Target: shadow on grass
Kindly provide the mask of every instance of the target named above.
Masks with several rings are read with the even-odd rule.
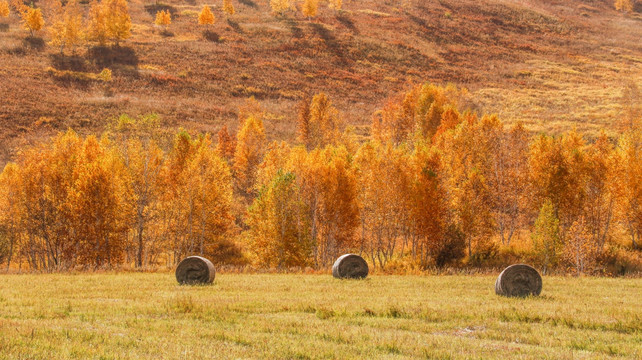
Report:
[[[91,85],[94,80],[88,78],[82,75],[84,73],[77,73],[72,71],[66,72],[60,72],[62,73],[51,74],[54,81],[57,85],[62,87],[78,89],[84,91],[88,91]]]
[[[42,38],[38,37],[28,37],[23,40],[23,47],[34,50],[41,51],[45,48],[45,42]]]
[[[60,70],[67,70],[85,72],[89,71],[86,60],[78,55],[67,56],[57,53],[49,55],[50,60],[53,68]]]
[[[323,24],[317,23],[310,23],[309,25],[312,30],[321,38],[326,46],[334,55],[338,57],[341,63],[346,64],[350,61],[346,58],[345,52],[341,45],[334,35],[331,30],[327,29]]]
[[[166,29],[165,29],[160,32],[160,34],[161,36],[166,37],[174,37],[175,35],[174,33]]]
[[[239,0],[239,4],[240,3],[246,6],[254,8],[258,8],[258,6],[254,1],[250,0]]]
[[[162,11],[169,11],[172,17],[176,17],[174,16],[178,13],[177,12],[176,8],[170,5],[165,4],[161,3],[155,3],[157,4],[153,4],[145,5],[144,8],[149,14],[155,17],[157,12]]]
[[[335,17],[337,21],[338,21],[347,28],[355,34],[357,35],[360,33],[358,29],[355,25],[352,19],[346,14],[340,14]]]
[[[245,33],[238,23],[230,19],[227,19],[227,24],[235,31],[240,34],[244,34]]]
[[[302,38],[304,34],[300,27],[299,27],[297,22],[293,19],[284,19],[284,21],[288,27],[293,37],[298,38]]]
[[[9,24],[4,23],[0,23],[0,32],[8,32],[9,30]]]
[[[222,43],[222,41],[218,33],[214,32],[210,30],[205,30],[203,33],[203,38],[208,41],[218,43]]]
[[[114,46],[110,47],[106,46],[97,46],[89,49],[87,56],[90,61],[101,68],[108,67],[115,64],[134,66],[134,67],[138,66],[139,60],[133,48],[129,47]]]

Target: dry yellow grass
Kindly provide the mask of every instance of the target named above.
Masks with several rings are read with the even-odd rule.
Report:
[[[244,275],[218,274],[213,286],[182,287],[176,284],[173,274],[111,273],[72,275],[0,275],[0,359],[201,359],[224,358],[307,359],[391,359],[424,358],[432,359],[507,358],[534,359],[637,359],[641,357],[642,318],[640,313],[642,285],[638,279],[579,278],[545,277],[542,297],[519,299],[497,297],[492,289],[496,276],[373,276],[363,281],[336,280],[329,275]]]

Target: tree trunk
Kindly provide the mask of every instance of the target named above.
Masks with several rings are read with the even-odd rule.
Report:
[[[143,253],[143,232],[144,228],[141,222],[139,220],[138,233],[138,244],[137,263],[137,267],[142,267],[142,263],[143,263],[142,259]]]

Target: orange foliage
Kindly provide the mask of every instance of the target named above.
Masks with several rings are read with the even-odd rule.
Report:
[[[132,263],[139,267],[149,264],[171,264],[190,254],[212,255],[221,262],[242,264],[245,255],[258,266],[283,268],[308,266],[327,267],[342,253],[357,252],[370,259],[371,265],[383,268],[400,264],[415,269],[461,263],[476,265],[492,264],[500,243],[508,248],[515,234],[531,230],[532,249],[521,249],[521,255],[537,261],[547,273],[560,263],[570,265],[575,273],[590,273],[599,268],[600,258],[607,262],[612,245],[638,248],[642,231],[642,143],[639,129],[631,128],[618,138],[617,147],[604,135],[589,143],[574,130],[558,137],[540,135],[530,139],[521,124],[506,130],[497,116],[481,115],[457,109],[459,91],[425,84],[392,101],[375,117],[372,139],[358,144],[348,130],[342,133],[340,116],[324,93],[302,101],[297,122],[299,147],[280,142],[267,143],[263,121],[265,114],[256,100],[250,99],[239,111],[240,126],[235,142],[225,126],[219,132],[215,149],[208,134],[194,138],[184,131],[178,132],[169,150],[163,150],[157,117],[149,116],[133,119],[122,115],[102,138],[83,138],[71,131],[25,151],[0,174],[0,230],[10,246],[8,261],[37,269],[100,268]]]

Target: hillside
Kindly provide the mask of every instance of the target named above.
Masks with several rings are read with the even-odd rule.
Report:
[[[235,3],[237,13],[226,20],[218,2],[212,6],[217,19],[207,41],[195,18],[203,3],[171,0],[164,5],[136,0],[129,2],[133,25],[132,37],[115,48],[79,48],[74,55],[59,56],[59,50],[47,45],[47,32],[40,32],[44,40],[29,40],[15,13],[0,28],[0,166],[10,159],[18,148],[71,126],[82,133],[101,132],[107,119],[125,112],[134,115],[155,112],[161,115],[167,127],[183,127],[195,131],[215,132],[225,124],[236,130],[238,106],[249,96],[256,96],[268,113],[265,123],[270,138],[293,138],[295,105],[307,93],[326,92],[343,114],[345,122],[355,126],[358,133],[367,137],[372,113],[400,91],[425,80],[467,87],[480,110],[498,113],[506,123],[523,121],[531,131],[560,132],[574,127],[590,136],[616,123],[623,113],[621,94],[627,83],[642,87],[642,20],[638,12],[627,15],[614,11],[611,1],[587,0],[470,0],[344,1],[344,11],[337,12],[322,4],[319,16],[309,21],[299,13],[290,12],[281,18],[270,15],[269,0],[241,0]],[[69,70],[98,74],[105,67],[113,71],[113,80],[108,83],[55,76],[56,71]],[[174,15],[169,37],[153,24],[153,14],[164,7]]]

